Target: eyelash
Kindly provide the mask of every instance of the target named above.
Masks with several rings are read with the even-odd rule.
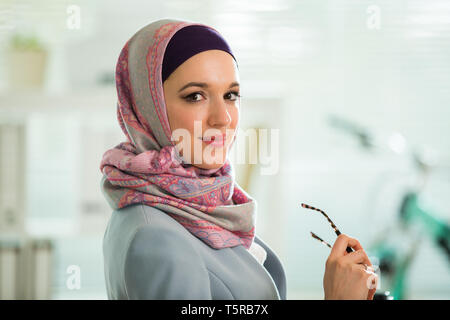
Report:
[[[201,102],[199,101],[189,99],[197,94],[201,94],[201,92],[194,92],[184,97],[184,98],[187,102],[192,103]],[[231,92],[227,92],[226,95],[231,93],[235,95],[237,101],[237,99],[243,97],[238,93],[240,92],[234,91],[229,91]],[[230,101],[234,101],[236,100],[232,100]]]

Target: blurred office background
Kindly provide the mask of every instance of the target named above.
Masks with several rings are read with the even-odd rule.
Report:
[[[116,120],[115,63],[122,46],[136,31],[154,20],[165,18],[183,19],[209,24],[219,30],[231,44],[239,63],[242,100],[242,127],[279,130],[279,150],[272,159],[278,158],[278,170],[272,175],[261,175],[262,165],[236,166],[237,179],[258,202],[257,234],[278,253],[286,269],[288,299],[323,299],[322,278],[329,249],[309,236],[311,230],[332,244],[336,237],[323,217],[300,207],[302,202],[324,209],[343,232],[359,239],[381,271],[380,293],[387,290],[403,299],[450,299],[450,262],[448,250],[450,205],[450,2],[445,0],[309,0],[217,1],[59,0],[0,0],[0,299],[106,299],[103,270],[102,239],[111,211],[101,193],[99,164],[104,151],[126,140]],[[407,192],[416,192],[406,199]]]

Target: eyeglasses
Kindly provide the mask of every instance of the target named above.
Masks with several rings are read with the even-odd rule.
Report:
[[[339,236],[341,233],[339,229],[337,227],[324,211],[302,203],[301,205],[303,208],[310,209],[320,212],[323,216],[325,216],[328,221],[333,229],[336,235]],[[332,246],[328,243],[312,232],[310,232],[313,238],[318,240],[329,247],[332,248]],[[347,247],[346,250],[349,253],[354,251],[351,247]]]

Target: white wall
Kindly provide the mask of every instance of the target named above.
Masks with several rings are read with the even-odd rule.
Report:
[[[259,219],[266,219],[272,223],[259,222],[261,235],[279,254],[287,270],[289,297],[294,298],[322,298],[323,266],[329,250],[309,237],[309,231],[314,231],[332,243],[334,236],[324,220],[299,207],[302,201],[327,210],[344,233],[355,236],[368,247],[376,232],[395,221],[396,210],[404,188],[416,176],[408,161],[389,154],[365,153],[351,137],[330,128],[326,121],[331,114],[343,116],[367,126],[385,138],[393,131],[401,131],[411,144],[434,149],[448,164],[450,141],[450,71],[450,6],[448,1],[332,1],[257,1],[196,1],[116,1],[70,1],[81,6],[82,20],[81,30],[67,30],[64,23],[67,2],[46,1],[41,10],[52,14],[53,32],[45,22],[41,32],[55,49],[52,72],[47,77],[47,91],[95,90],[103,73],[113,75],[117,57],[124,43],[140,28],[156,19],[171,17],[212,24],[222,32],[237,55],[241,74],[243,102],[266,98],[281,102],[273,105],[281,119],[277,120],[267,116],[267,125],[280,129],[280,172],[274,177],[258,177],[259,185],[253,195],[260,203]],[[410,297],[450,298],[450,277],[448,261],[425,239],[410,273]],[[431,190],[427,196],[440,205],[442,217],[449,221],[450,213],[448,197]],[[370,15],[367,11],[372,4],[380,13],[379,29],[370,29],[367,24]],[[432,179],[434,184],[440,184],[439,190],[448,190],[449,179],[448,170]],[[109,112],[115,113],[115,105],[111,104]],[[32,1],[16,1],[30,6]],[[7,81],[2,77],[3,88]]]

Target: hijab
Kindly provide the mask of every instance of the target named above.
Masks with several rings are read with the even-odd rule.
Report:
[[[100,169],[103,174],[101,185],[102,192],[111,207],[115,210],[135,204],[142,204],[160,209],[178,222],[196,237],[214,249],[218,249],[242,245],[248,250],[252,244],[255,236],[256,202],[236,182],[233,169],[229,159],[218,169],[203,169],[187,163],[180,155],[171,138],[171,132],[164,99],[163,82],[189,55],[214,48],[226,51],[234,57],[220,34],[212,27],[199,23],[170,19],[162,19],[149,24],[141,29],[128,40],[121,51],[116,65],[117,117],[120,126],[126,137],[126,141],[105,152],[101,160]],[[204,39],[205,47],[194,46],[180,51],[179,46],[182,41],[174,41],[182,32],[193,31],[194,36],[200,32],[198,28],[208,31],[210,39],[215,39],[216,43]]]

